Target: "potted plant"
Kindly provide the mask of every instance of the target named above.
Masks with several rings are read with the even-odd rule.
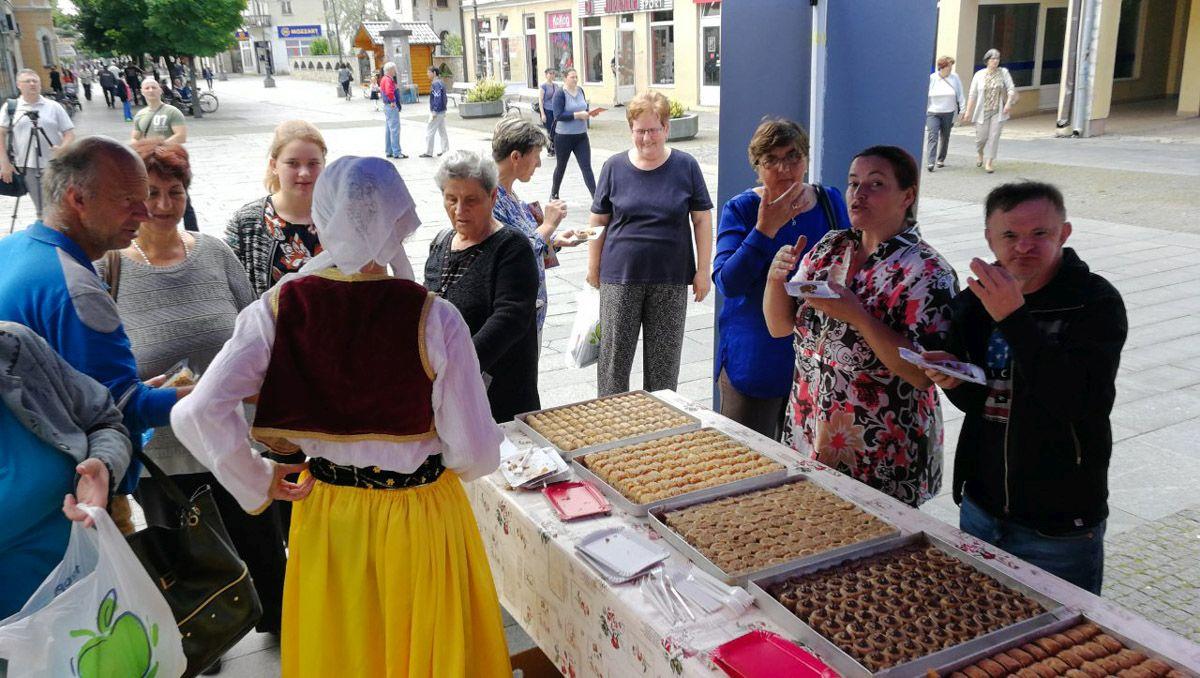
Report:
[[[458,107],[459,114],[463,118],[499,117],[504,113],[503,97],[505,90],[504,83],[485,78],[479,81],[467,94],[464,101]]]
[[[679,101],[675,99],[670,99],[670,123],[668,141],[674,141],[691,139],[697,136],[699,124],[698,114],[688,112],[687,108]]]

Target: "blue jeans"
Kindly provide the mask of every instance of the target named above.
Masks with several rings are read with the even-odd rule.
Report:
[[[397,106],[390,104],[385,104],[384,108],[385,120],[385,152],[388,157],[398,156],[401,154],[400,137],[400,124],[399,111]]]
[[[1051,535],[995,517],[973,502],[964,494],[960,514],[960,529],[994,545],[1081,588],[1100,596],[1103,574],[1105,521],[1089,528],[1061,535]]]

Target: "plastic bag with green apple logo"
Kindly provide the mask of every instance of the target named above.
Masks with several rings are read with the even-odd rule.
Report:
[[[7,678],[178,678],[187,668],[182,641],[171,609],[105,510],[80,504],[97,524],[95,528],[84,528],[81,522],[72,523],[68,546],[62,560],[18,613],[0,622],[0,657],[8,660]]]

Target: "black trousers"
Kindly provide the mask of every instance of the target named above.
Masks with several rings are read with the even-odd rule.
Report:
[[[92,98],[92,83],[85,83],[81,86],[83,86],[84,91],[86,100],[90,101]]]
[[[549,151],[551,155],[555,155],[556,151],[554,146],[555,142],[556,134],[555,130],[556,126],[556,121],[552,111],[548,111],[542,122],[549,139],[550,145]]]
[[[106,104],[109,108],[114,108],[114,102],[116,98],[113,92],[112,88],[108,87],[101,86],[101,89],[104,95]]]
[[[280,502],[273,503],[258,515],[247,514],[210,473],[172,475],[171,478],[189,498],[203,485],[211,486],[221,518],[239,556],[245,561],[263,607],[263,615],[256,627],[257,631],[278,633],[280,629],[286,558],[284,547],[284,536],[277,509]],[[140,480],[135,498],[144,511],[147,523],[174,527],[178,525],[178,510],[153,478],[147,477]]]
[[[555,134],[556,165],[553,174],[551,197],[557,198],[570,155],[574,154],[590,194],[594,195],[595,189],[595,181],[591,165],[590,143],[587,132],[576,134]]]

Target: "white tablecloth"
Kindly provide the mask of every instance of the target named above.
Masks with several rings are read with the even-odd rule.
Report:
[[[676,630],[644,600],[636,584],[609,586],[577,556],[574,546],[585,535],[602,528],[626,525],[655,540],[661,539],[644,521],[614,508],[611,516],[566,523],[560,521],[540,491],[509,491],[499,471],[466,486],[490,558],[501,602],[565,676],[703,676],[724,675],[709,662],[705,652],[756,627],[783,633],[754,607],[735,620],[701,630]],[[798,458],[793,451],[669,391],[655,394],[699,417],[703,425],[716,428],[808,475],[811,480],[851,501],[870,508],[905,531],[932,533],[1001,569],[1024,584],[1200,674],[1200,647],[1113,603],[1097,597],[816,462]],[[505,426],[510,440],[522,449],[532,442],[512,423]],[[664,543],[674,564],[686,565],[687,559]]]

